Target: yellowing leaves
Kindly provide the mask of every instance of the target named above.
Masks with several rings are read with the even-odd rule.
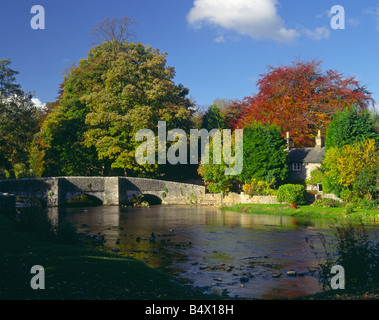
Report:
[[[365,170],[369,170],[375,167],[379,160],[379,152],[374,140],[370,139],[366,139],[361,142],[345,146],[341,148],[330,148],[327,152],[326,157],[323,163],[327,169],[325,172],[326,177],[337,183],[339,185],[345,188],[351,187],[357,180],[360,174],[362,174]]]

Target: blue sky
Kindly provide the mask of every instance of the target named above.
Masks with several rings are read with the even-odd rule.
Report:
[[[135,28],[138,41],[167,53],[168,64],[176,69],[175,83],[181,83],[190,89],[190,94],[199,105],[210,105],[215,98],[241,99],[256,92],[256,82],[269,65],[289,64],[296,59],[307,60],[314,59],[323,60],[322,69],[335,69],[347,76],[354,76],[372,92],[378,106],[379,98],[379,1],[331,0],[312,1],[308,0],[143,0],[68,0],[62,1],[40,0],[1,0],[0,19],[0,58],[12,58],[12,68],[20,72],[17,80],[25,90],[35,90],[36,96],[42,103],[56,100],[59,85],[62,81],[62,71],[71,64],[85,58],[90,46],[91,37],[88,33],[95,25],[106,17],[117,17],[130,16],[138,22]],[[33,30],[29,24],[33,16],[30,12],[33,5],[42,5],[45,10],[45,30]],[[331,26],[331,8],[335,5],[341,5],[345,10],[345,29],[334,30]]]

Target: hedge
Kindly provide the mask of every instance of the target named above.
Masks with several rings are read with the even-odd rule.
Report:
[[[305,188],[303,185],[291,184],[287,184],[280,186],[277,193],[277,201],[280,202],[286,202],[290,204],[294,204],[301,205],[307,204],[307,193]]]

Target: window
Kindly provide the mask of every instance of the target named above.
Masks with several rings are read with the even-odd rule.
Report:
[[[292,166],[292,171],[301,171],[302,166],[301,163],[293,163]]]

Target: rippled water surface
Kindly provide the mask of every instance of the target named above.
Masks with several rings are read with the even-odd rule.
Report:
[[[231,212],[208,207],[176,206],[155,206],[148,208],[125,208],[105,207],[71,208],[60,209],[59,215],[76,224],[79,231],[94,234],[98,233],[105,234],[105,249],[112,250],[118,254],[142,260],[149,266],[169,272],[182,281],[204,288],[204,291],[217,293],[232,297],[269,299],[298,297],[319,292],[320,288],[315,273],[317,261],[313,252],[305,241],[306,237],[315,237],[319,231],[327,236],[331,234],[330,221],[320,220],[299,219],[288,217]],[[297,276],[288,276],[287,271],[296,271]]]

